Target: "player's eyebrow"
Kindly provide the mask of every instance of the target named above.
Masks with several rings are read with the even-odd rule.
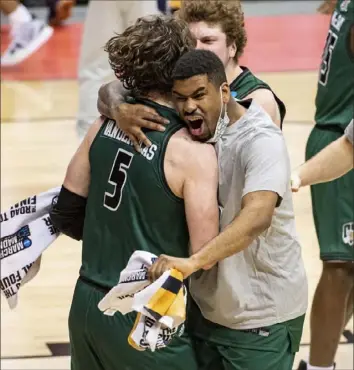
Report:
[[[188,96],[182,94],[174,90],[173,91],[172,90],[173,94],[177,95],[181,97],[186,97],[184,98],[191,96],[196,95],[196,94],[201,92],[205,90],[205,89],[204,85],[203,87],[200,87],[191,94]]]

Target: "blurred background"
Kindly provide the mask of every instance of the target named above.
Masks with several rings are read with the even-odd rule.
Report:
[[[79,118],[79,97],[80,51],[88,0],[64,1],[59,6],[58,1],[27,0],[20,3],[34,16],[37,22],[31,29],[31,35],[39,35],[37,45],[17,56],[5,55],[12,41],[28,39],[29,31],[12,32],[12,24],[17,21],[5,14],[1,13],[1,51],[2,55],[1,76],[1,211],[22,199],[60,185],[69,161],[79,144],[78,122]],[[248,67],[258,76],[269,84],[286,105],[287,111],[284,126],[284,134],[288,144],[293,168],[303,163],[306,142],[313,125],[318,72],[331,16],[317,13],[322,1],[305,0],[287,1],[252,1],[242,0],[245,14],[248,42],[240,64]],[[1,316],[1,369],[69,369],[69,354],[67,320],[73,289],[78,275],[81,253],[81,244],[62,236],[54,247],[48,249],[43,257],[41,270],[37,277],[20,291],[20,303],[16,310],[10,311],[2,295]],[[312,217],[309,189],[305,189],[294,196],[298,231],[301,239],[308,276],[311,300],[321,271],[318,247]],[[342,370],[353,370],[353,334],[342,337],[338,352],[337,367]],[[295,362],[308,356],[309,331],[307,318],[301,349]],[[178,9],[178,0],[167,4],[167,11]],[[100,33],[100,23],[98,22],[93,32]],[[103,8],[105,2],[98,1]]]

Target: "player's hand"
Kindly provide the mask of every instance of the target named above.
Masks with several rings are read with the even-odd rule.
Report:
[[[148,272],[149,278],[152,282],[156,280],[166,271],[170,269],[175,268],[183,274],[183,278],[186,279],[198,269],[194,262],[191,258],[178,258],[165,255],[160,255],[156,262],[151,266]]]
[[[140,143],[143,143],[147,146],[151,146],[151,142],[142,131],[142,128],[145,128],[161,132],[165,131],[165,125],[169,123],[169,121],[159,115],[153,108],[138,104],[123,103],[119,106],[119,110],[116,110],[114,115],[112,118],[119,123],[119,127],[125,132],[133,143],[136,150],[140,153]]]
[[[301,179],[298,173],[299,172],[294,171],[291,175],[291,181],[290,179],[291,187],[292,192],[298,192],[301,186]]]

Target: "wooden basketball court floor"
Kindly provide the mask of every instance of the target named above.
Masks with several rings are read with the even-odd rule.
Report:
[[[75,129],[75,119],[78,104],[77,81],[69,76],[65,79],[32,78],[32,80],[18,78],[19,69],[8,72],[7,79],[1,83],[1,211],[6,209],[23,198],[62,184],[67,164],[78,145]],[[62,235],[43,255],[41,270],[35,279],[20,290],[18,307],[12,311],[8,308],[5,298],[1,295],[1,369],[69,369],[71,361],[67,351],[68,337],[67,319],[72,295],[80,264],[81,244]],[[288,112],[284,129],[293,167],[299,165],[304,159],[305,144],[313,123],[317,73],[315,66],[291,71],[261,72],[257,74],[270,84],[287,105]],[[302,248],[309,281],[309,305],[321,271],[317,241],[312,219],[309,189],[304,189],[294,196],[294,201],[298,231],[302,244]],[[353,321],[351,321],[341,339],[337,355],[337,370],[353,370]],[[309,338],[309,316],[307,316],[300,351],[296,357],[295,366],[300,358],[307,359]],[[24,74],[29,73],[26,68],[21,67]]]

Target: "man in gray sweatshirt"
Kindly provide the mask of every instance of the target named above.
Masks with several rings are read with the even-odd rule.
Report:
[[[194,50],[181,57],[174,70],[174,84],[172,92],[177,110],[186,123],[192,136],[199,141],[214,143],[218,157],[219,175],[219,202],[222,208],[221,221],[221,233],[188,258],[176,258],[171,256],[161,255],[150,271],[151,280],[156,279],[165,270],[174,267],[181,271],[185,278],[190,277],[190,292],[196,304],[189,312],[189,323],[195,338],[198,361],[200,370],[291,370],[295,354],[298,350],[302,333],[304,317],[307,307],[307,280],[296,230],[290,183],[290,162],[284,138],[281,131],[273,122],[268,114],[253,100],[240,102],[232,99],[222,63],[216,55],[207,50]]]

